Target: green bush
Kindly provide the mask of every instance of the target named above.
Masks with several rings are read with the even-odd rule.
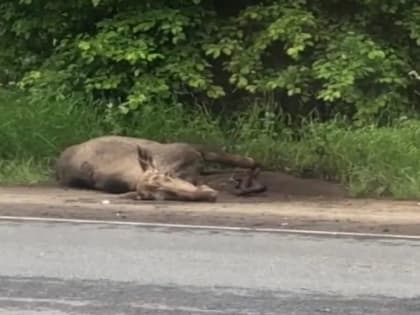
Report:
[[[97,135],[113,133],[139,136],[159,140],[182,140],[215,144],[252,155],[274,168],[281,168],[300,175],[321,177],[346,183],[355,195],[391,195],[397,197],[419,197],[418,132],[420,125],[418,121],[419,83],[408,75],[420,62],[420,5],[415,0],[332,0],[327,2],[306,0],[245,0],[226,2],[219,0],[79,0],[75,1],[27,0],[5,0],[0,3],[0,86],[9,88],[0,90],[0,182],[10,182],[45,179],[52,159],[65,147]],[[16,85],[22,90],[8,89]]]
[[[66,97],[76,91],[82,92],[90,99],[101,100],[104,105],[112,103],[117,110],[126,114],[153,107],[199,104],[211,105],[211,110],[245,110],[246,99],[272,94],[280,105],[282,111],[291,114],[294,119],[316,112],[325,120],[339,113],[353,118],[360,124],[379,120],[385,122],[403,113],[412,114],[412,104],[418,101],[415,91],[415,82],[409,80],[408,73],[420,60],[420,5],[414,0],[353,0],[324,2],[305,0],[270,0],[250,1],[244,0],[222,5],[221,0],[160,0],[156,1],[108,0],[49,1],[45,0],[4,0],[0,6],[0,63],[3,81],[18,80],[20,85],[42,94],[44,90],[53,87],[57,95]]]

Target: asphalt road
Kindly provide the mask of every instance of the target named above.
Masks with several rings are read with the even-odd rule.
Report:
[[[382,240],[301,236],[281,234],[238,232],[223,232],[85,224],[49,223],[19,223],[0,221],[0,314],[15,315],[48,314],[52,315],[77,314],[119,315],[124,314],[233,314],[386,314],[393,315],[420,314],[420,242],[403,240]]]

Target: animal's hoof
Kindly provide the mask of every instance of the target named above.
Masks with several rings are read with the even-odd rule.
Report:
[[[203,184],[204,185],[199,185],[198,188],[200,191],[213,191],[215,190],[210,187],[210,186]]]
[[[213,194],[209,195],[209,197],[207,201],[210,202],[216,202],[218,198],[218,194],[216,193],[217,194]]]
[[[262,193],[267,191],[267,187],[264,185],[263,184],[254,182],[252,186],[244,188],[237,188],[235,194],[238,196],[247,196],[249,195]]]
[[[218,196],[218,192],[210,187],[206,185],[199,185],[198,188],[199,192],[205,195],[205,200],[210,202],[214,202],[217,200]]]

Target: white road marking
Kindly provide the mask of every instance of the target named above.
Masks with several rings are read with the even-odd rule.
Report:
[[[247,312],[245,313],[237,309],[215,310],[186,306],[153,303],[129,303],[129,306],[133,308],[140,309],[158,311],[169,311],[171,312],[180,311],[197,314],[199,313],[206,314],[225,314],[226,312],[240,314],[250,314]],[[39,303],[52,305],[57,304],[73,307],[94,306],[99,306],[91,301],[81,301],[61,299],[45,298],[31,298],[9,297],[0,297],[0,302],[10,302],[26,304],[37,304]],[[42,314],[45,312],[49,312],[45,314],[71,314],[52,310],[53,309],[45,307],[44,310],[40,310],[28,312],[14,313],[19,315],[28,314]],[[3,309],[0,306],[0,315]],[[6,313],[9,315],[12,313]]]
[[[0,221],[30,221],[41,222],[64,223],[94,224],[117,225],[134,226],[156,228],[175,228],[184,229],[207,230],[229,231],[250,232],[275,233],[312,235],[362,237],[369,238],[382,238],[399,239],[420,240],[420,236],[412,235],[394,234],[372,233],[345,232],[335,231],[310,230],[300,229],[272,228],[256,228],[232,226],[193,225],[187,224],[178,224],[146,222],[127,221],[105,220],[79,219],[52,218],[17,216],[0,216]]]

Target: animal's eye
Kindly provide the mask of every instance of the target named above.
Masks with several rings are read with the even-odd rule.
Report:
[[[162,178],[164,182],[168,182],[172,181],[172,178],[170,176],[166,175],[164,176],[162,177],[164,178]]]
[[[160,178],[161,177],[157,174],[154,174],[151,178],[152,181],[158,181]]]

